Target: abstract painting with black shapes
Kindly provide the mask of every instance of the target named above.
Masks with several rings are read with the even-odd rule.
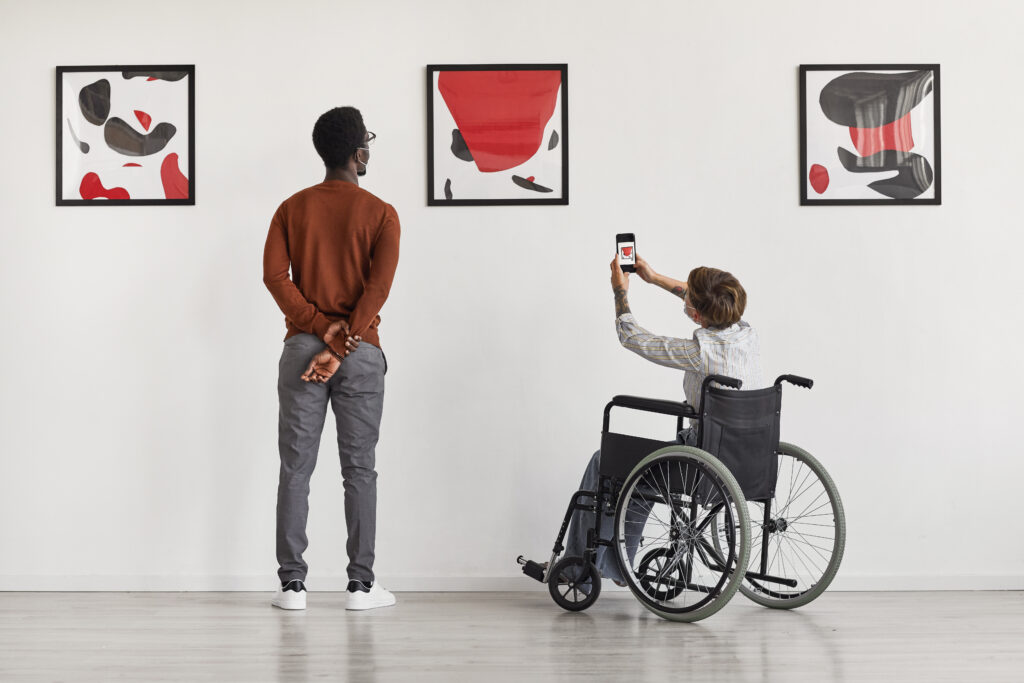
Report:
[[[567,65],[450,65],[428,67],[428,205],[539,204],[564,204],[568,202],[567,110],[565,101]]]
[[[56,201],[58,205],[123,204],[194,204],[194,66],[187,65],[170,67],[57,67],[57,140]]]
[[[801,204],[877,204],[898,203],[941,204],[939,174],[939,65],[806,65],[801,67]]]

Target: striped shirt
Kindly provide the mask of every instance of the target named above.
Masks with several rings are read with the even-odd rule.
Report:
[[[701,384],[707,375],[718,374],[742,380],[744,390],[764,388],[760,358],[759,334],[743,320],[725,329],[700,328],[694,331],[692,340],[654,335],[638,325],[632,314],[626,313],[617,318],[616,325],[620,343],[627,349],[656,364],[684,371],[683,387],[686,401],[697,410],[700,406]]]

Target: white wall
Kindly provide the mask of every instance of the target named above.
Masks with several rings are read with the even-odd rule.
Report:
[[[513,563],[516,554],[545,555],[585,460],[598,445],[601,406],[615,392],[680,397],[682,376],[644,363],[616,345],[607,275],[614,233],[628,227],[653,265],[681,278],[696,264],[718,265],[737,274],[751,294],[746,318],[762,330],[766,373],[794,372],[816,378],[814,391],[787,390],[783,435],[820,455],[841,487],[850,535],[837,588],[1024,587],[1024,548],[1021,543],[1021,367],[1020,159],[1024,151],[1024,98],[1018,85],[1024,4],[1007,2],[859,3],[790,2],[723,4],[686,2],[303,2],[176,2],[172,6],[105,2],[3,3],[0,39],[3,73],[0,258],[0,589],[269,588],[275,579],[273,533],[277,466],[275,381],[284,320],[261,282],[261,254],[269,219],[281,199],[322,177],[309,137],[315,117],[333,105],[356,104],[379,137],[364,186],[395,204],[404,225],[402,258],[380,332],[391,367],[379,455],[378,575],[392,588],[534,588]],[[572,204],[567,207],[429,208],[425,206],[425,68],[426,63],[568,62]],[[798,207],[797,67],[799,63],[941,63],[944,205],[940,207]],[[196,63],[198,204],[194,207],[54,207],[54,66],[116,63]],[[311,500],[311,585],[340,587],[345,568],[342,487],[329,419]],[[665,334],[690,334],[676,301],[637,282],[630,300],[642,323]]]

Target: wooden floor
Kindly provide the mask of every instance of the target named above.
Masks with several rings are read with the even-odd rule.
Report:
[[[868,681],[878,683],[897,681],[1024,681],[1024,592],[914,593],[831,593],[799,611],[783,612],[757,607],[739,595],[721,612],[698,624],[669,623],[647,612],[627,593],[606,592],[588,612],[573,614],[558,609],[544,593],[403,593],[396,607],[362,613],[344,612],[344,593],[312,593],[306,612],[284,612],[269,606],[270,593],[0,593],[0,681],[396,681],[541,681],[580,678],[627,681]]]

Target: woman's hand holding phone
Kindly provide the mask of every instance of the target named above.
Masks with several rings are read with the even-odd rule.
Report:
[[[649,264],[637,254],[635,268],[637,274],[639,275],[641,279],[648,283],[654,283],[658,275]]]
[[[629,284],[629,273],[622,271],[618,261],[618,254],[616,254],[611,263],[611,283],[613,292],[619,289],[628,290]]]

